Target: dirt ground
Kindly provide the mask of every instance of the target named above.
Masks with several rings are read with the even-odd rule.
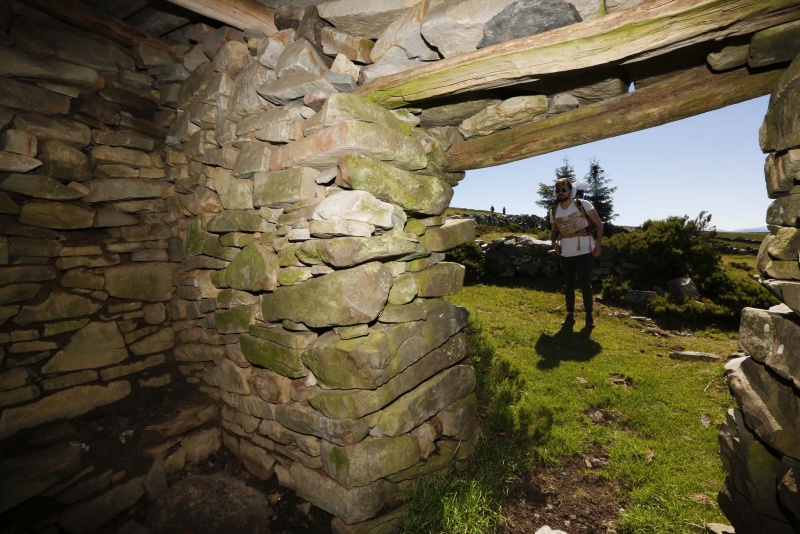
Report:
[[[537,469],[525,475],[510,492],[503,507],[503,518],[497,528],[499,534],[517,534],[534,533],[543,526],[573,534],[580,533],[616,533],[616,519],[622,507],[617,498],[617,484],[613,481],[599,478],[594,470],[608,460],[601,451],[595,450],[568,460],[562,466]]]

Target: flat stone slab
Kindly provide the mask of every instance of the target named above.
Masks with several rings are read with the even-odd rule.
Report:
[[[418,174],[403,170],[365,155],[340,157],[337,181],[339,185],[369,192],[379,199],[399,206],[408,212],[426,215],[438,215],[444,212],[449,205],[453,195],[452,187],[438,178],[433,176]]]
[[[337,325],[344,326],[371,322],[379,315],[385,305],[392,282],[391,272],[384,266],[376,261],[355,268],[331,273],[294,286],[280,287],[272,293],[264,295],[262,301],[262,311],[265,322],[273,322],[286,319],[314,328]]]
[[[303,139],[275,148],[272,154],[271,170],[280,170],[288,167],[307,166],[322,170],[337,166],[339,156],[366,154],[382,161],[387,161],[405,170],[415,170],[425,168],[428,162],[422,144],[416,139],[379,124],[349,120],[314,133]]]
[[[317,6],[320,17],[328,21],[338,29],[349,34],[370,39],[378,38],[393,21],[417,4],[419,0],[376,1],[365,3],[358,0],[334,0],[322,3]]]
[[[721,357],[715,354],[697,351],[676,351],[670,352],[669,357],[672,359],[687,361],[717,362],[721,361]]]

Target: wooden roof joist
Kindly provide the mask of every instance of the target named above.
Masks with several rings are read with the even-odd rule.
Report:
[[[759,30],[800,19],[800,0],[649,0],[633,8],[596,19],[555,29],[538,35],[506,42],[378,79],[359,88],[355,91],[388,108],[395,108],[407,105],[420,106],[420,101],[444,96],[531,81],[539,77],[605,65],[623,65],[643,60],[698,43],[753,33]]]
[[[176,49],[174,45],[121,21],[100,13],[78,0],[25,0],[28,4],[62,21],[84,30],[99,34],[108,39],[132,48],[140,43],[144,43],[154,48],[166,51],[171,54],[175,53]]]
[[[751,74],[744,68],[720,74],[714,74],[705,67],[697,67],[639,90],[600,102],[575,109],[522,126],[505,130],[483,137],[454,144],[448,151],[452,164],[448,171],[457,172],[494,166],[664,124],[751,99],[770,93],[783,69]]]
[[[271,36],[278,31],[275,25],[275,11],[253,0],[167,0],[170,2],[212,19],[241,30],[250,29],[260,30],[267,36]]]

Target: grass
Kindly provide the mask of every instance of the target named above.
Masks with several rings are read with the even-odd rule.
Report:
[[[490,532],[501,511],[502,497],[514,480],[535,465],[556,465],[568,457],[600,446],[611,458],[601,475],[619,481],[625,509],[620,518],[620,532],[702,532],[706,522],[727,522],[714,502],[725,476],[718,455],[717,428],[733,403],[724,379],[722,365],[669,360],[670,350],[708,351],[725,357],[737,349],[738,332],[710,329],[687,336],[663,337],[616,309],[600,305],[596,311],[597,328],[591,333],[560,333],[559,328],[565,309],[558,279],[539,279],[529,284],[514,282],[468,286],[449,300],[470,310],[471,355],[482,378],[479,393],[483,410],[484,439],[466,468],[424,486],[425,497],[413,498],[406,532]],[[599,408],[618,416],[608,425],[593,424],[583,413]],[[435,517],[445,511],[420,508],[421,501],[434,502],[433,507],[445,507],[456,525]],[[711,419],[707,427],[700,423],[703,416]]]

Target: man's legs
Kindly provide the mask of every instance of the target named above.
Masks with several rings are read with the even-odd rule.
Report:
[[[575,322],[574,318],[575,296],[576,282],[578,271],[578,257],[568,257],[560,256],[560,264],[564,280],[564,291],[565,295],[567,316],[565,320],[562,324],[564,326],[572,326]]]
[[[590,327],[594,327],[593,310],[593,293],[591,284],[593,271],[594,259],[592,254],[588,253],[576,257],[577,261],[577,280],[582,293],[584,307],[586,314],[586,326]]]

